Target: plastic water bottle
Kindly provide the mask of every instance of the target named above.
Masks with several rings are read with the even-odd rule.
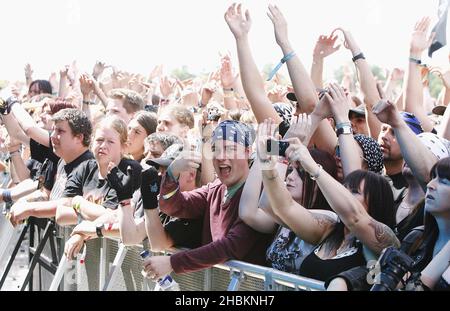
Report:
[[[178,283],[168,274],[162,278],[158,279],[155,286],[154,291],[180,291],[180,288]],[[151,253],[147,250],[144,251],[140,253],[140,255],[143,259],[147,258],[150,254]],[[145,271],[142,271],[142,275],[145,277],[148,277]]]

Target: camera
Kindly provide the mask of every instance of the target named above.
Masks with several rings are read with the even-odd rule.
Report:
[[[414,261],[411,257],[401,250],[394,247],[390,247],[385,249],[384,249],[378,261],[381,271],[378,282],[372,286],[371,291],[394,291],[401,280],[406,273],[412,269]]]
[[[266,150],[268,155],[274,155],[281,156],[285,157],[287,148],[290,146],[289,142],[276,140],[274,139],[268,139],[267,141]]]

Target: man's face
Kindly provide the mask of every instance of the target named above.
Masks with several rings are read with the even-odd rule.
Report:
[[[370,136],[367,134],[369,134],[367,125],[365,117],[361,115],[356,114],[352,114],[350,117],[350,120],[354,134],[362,134],[368,136]]]
[[[133,114],[128,114],[126,110],[123,105],[123,101],[119,99],[113,99],[108,102],[108,104],[106,110],[106,114],[109,115],[114,115],[118,117],[124,121],[127,125],[133,116]]]
[[[217,140],[212,147],[213,155],[213,164],[219,179],[228,187],[235,185],[240,182],[244,182],[247,177],[249,169],[248,165],[249,149],[240,144],[225,140]]]
[[[161,114],[158,118],[157,132],[161,132],[168,133],[175,135],[182,138],[186,138],[188,127],[178,122],[176,118],[173,116],[167,111]]]
[[[159,141],[151,141],[145,144],[146,148],[146,159],[155,159],[161,157],[161,156],[164,151],[163,147]]]
[[[393,129],[387,124],[382,124],[381,130],[378,138],[378,142],[380,145],[383,155],[385,161],[395,161],[403,159],[401,152],[400,147],[395,137]]]
[[[52,133],[51,134],[51,139],[53,147],[54,153],[65,160],[74,156],[74,147],[79,146],[82,141],[82,135],[74,136],[72,131],[69,125],[68,121],[64,120],[65,121],[59,121],[54,124]]]

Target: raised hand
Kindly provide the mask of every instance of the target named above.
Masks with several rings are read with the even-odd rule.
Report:
[[[80,89],[83,96],[83,97],[87,98],[94,90],[95,86],[93,81],[92,80],[87,74],[82,74],[84,75],[81,75],[79,80],[80,84]]]
[[[202,155],[198,152],[188,151],[184,151],[180,153],[180,155],[171,163],[170,168],[172,173],[175,178],[178,178],[181,172],[188,171],[191,169],[198,169],[200,166],[202,158]]]
[[[429,48],[433,41],[436,33],[432,33],[427,39],[427,35],[431,20],[429,17],[423,17],[420,21],[416,23],[412,36],[410,46],[410,50],[411,56],[419,58],[423,52],[425,50]]]
[[[290,144],[286,151],[286,157],[290,163],[297,163],[301,165],[309,173],[313,172],[314,173],[317,169],[317,165],[311,156],[307,147],[303,144],[301,142],[298,138],[291,138],[287,140]]]
[[[320,99],[314,110],[312,114],[314,114],[320,121],[324,119],[332,117],[333,115],[330,104],[327,97],[323,95],[330,90],[326,89],[322,89],[319,94],[319,99]]]
[[[172,82],[166,75],[166,77],[162,77],[160,80],[160,87],[161,95],[164,97],[162,98],[167,98],[173,93],[176,86],[176,82]]]
[[[143,202],[143,208],[148,210],[151,209],[156,209],[158,206],[158,197],[160,189],[160,178],[157,171],[155,167],[151,166],[150,168],[142,172],[142,180],[140,188]]]
[[[225,14],[225,19],[228,25],[236,40],[241,39],[247,36],[251,27],[252,21],[248,10],[245,11],[245,18],[242,14],[242,4],[236,5],[234,2],[228,9]]]
[[[329,86],[329,92],[325,92],[324,96],[325,96],[329,104],[334,117],[336,123],[348,122],[348,116],[350,107],[350,103],[343,89],[335,83],[331,83]]]
[[[124,174],[115,166],[111,168],[114,164],[110,163],[108,167],[109,172],[107,175],[107,180],[110,186],[116,191],[119,202],[126,200],[131,199],[135,188],[133,182],[133,168],[130,166],[128,166],[126,175]]]
[[[323,59],[339,50],[341,45],[334,46],[338,37],[337,35],[331,35],[327,37],[328,36],[321,35],[318,39],[315,46],[313,54],[313,58],[318,59]]]
[[[288,92],[286,88],[280,85],[277,85],[274,87],[269,91],[267,95],[269,99],[272,103],[283,102],[285,101],[285,97]]]
[[[351,51],[353,56],[355,56],[361,52],[361,51],[355,40],[352,35],[350,31],[345,30],[341,28],[337,28],[331,33],[330,37],[335,37],[335,32],[337,31],[341,31],[344,36],[345,41],[344,42],[344,46]]]
[[[27,82],[30,81],[31,83],[32,79],[33,71],[31,66],[28,62],[25,66],[24,71],[25,71],[25,75]]]
[[[298,138],[306,147],[309,143],[310,139],[312,135],[311,131],[312,125],[312,120],[310,115],[302,114],[297,116],[293,116],[291,120],[290,126],[283,139]]]
[[[154,79],[159,78],[162,76],[163,72],[163,65],[159,65],[154,67],[149,76],[149,81],[153,81]]]
[[[398,127],[401,122],[401,119],[399,113],[395,104],[388,100],[387,100],[381,85],[380,83],[377,83],[378,92],[379,92],[381,99],[373,108],[372,111],[380,121],[380,122],[391,125],[394,128]]]
[[[233,87],[236,80],[239,76],[239,74],[238,73],[235,77],[233,74],[232,65],[231,60],[229,55],[226,55],[221,58],[220,79],[223,88],[229,89]]]
[[[441,69],[437,68],[432,68],[430,71],[430,73],[434,73],[438,75],[438,76],[442,81],[443,82],[445,87],[448,88],[450,88],[450,70],[449,70],[444,73],[443,73]]]
[[[68,76],[68,74],[70,67],[69,65],[65,65],[65,67],[64,68],[60,70],[60,78],[62,79],[66,79]]]
[[[95,80],[97,80],[101,75],[107,67],[105,63],[103,62],[97,61],[94,66],[93,70],[93,74],[92,75]]]
[[[390,77],[391,81],[401,81],[403,79],[404,75],[404,70],[398,68],[394,68],[392,72],[390,73]]]
[[[265,119],[263,123],[259,124],[258,128],[257,145],[257,157],[259,161],[262,170],[274,170],[277,162],[278,156],[270,155],[267,151],[267,141],[270,139],[278,140],[276,133],[276,125],[273,119]]]
[[[269,11],[267,14],[271,21],[272,21],[274,28],[275,36],[277,44],[281,46],[289,43],[287,22],[282,13],[276,5],[269,5],[268,7]]]

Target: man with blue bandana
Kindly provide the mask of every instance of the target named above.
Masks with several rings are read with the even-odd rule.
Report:
[[[241,122],[228,120],[219,124],[212,134],[211,143],[214,168],[217,175],[216,181],[194,191],[184,192],[179,192],[178,179],[181,172],[190,168],[198,168],[201,161],[200,154],[190,151],[184,152],[173,161],[162,181],[159,203],[161,211],[171,216],[192,219],[200,218],[204,219],[201,247],[167,256],[159,256],[151,257],[146,263],[145,269],[150,276],[157,279],[173,271],[177,273],[184,273],[196,271],[233,259],[241,260],[256,264],[264,264],[264,255],[270,236],[257,232],[245,224],[238,216],[238,210],[241,193],[249,171],[248,161],[255,136],[254,130]]]

